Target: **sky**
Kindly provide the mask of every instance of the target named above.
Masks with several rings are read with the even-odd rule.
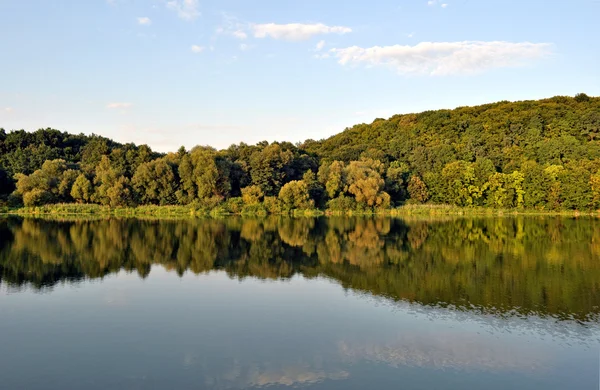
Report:
[[[161,152],[174,151],[180,146],[210,145],[220,149],[241,141],[252,144],[263,140],[300,142],[309,139],[322,139],[355,125],[398,114],[508,100],[536,99],[584,92],[592,96],[600,96],[600,0],[252,0],[0,0],[0,128],[33,130],[50,127],[73,133],[98,134],[123,142],[144,143]]]

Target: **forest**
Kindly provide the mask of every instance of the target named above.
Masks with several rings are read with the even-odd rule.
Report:
[[[408,204],[445,204],[463,207],[546,210],[596,210],[600,208],[600,98],[581,93],[573,97],[561,96],[536,101],[502,102],[478,106],[400,115],[385,119],[377,118],[370,124],[359,124],[327,139],[299,143],[263,141],[255,145],[237,144],[221,151],[205,145],[164,154],[153,151],[146,145],[122,144],[97,135],[75,135],[52,129],[41,129],[34,132],[0,130],[0,202],[6,207],[31,207],[62,203],[95,204],[117,207],[132,207],[142,205],[181,205],[236,214],[283,214],[298,210],[318,209],[339,212],[376,212]]]

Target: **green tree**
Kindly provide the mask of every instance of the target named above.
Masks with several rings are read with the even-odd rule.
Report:
[[[262,202],[264,198],[264,194],[260,186],[255,185],[246,187],[241,190],[242,195],[242,199],[245,205],[254,205],[258,204]]]
[[[385,168],[381,161],[365,158],[358,161],[352,161],[344,169],[345,183],[344,191],[354,196],[357,203],[361,204],[367,207],[387,208],[390,204],[390,196],[384,190],[385,182],[381,175]]]
[[[177,200],[176,195],[178,188],[177,166],[166,158],[162,158],[141,164],[137,168],[131,182],[137,196],[137,198],[141,204],[148,204],[169,205],[176,204]]]
[[[330,163],[323,163],[319,169],[318,176],[319,181],[325,188],[328,197],[332,199],[338,196],[343,191],[345,179],[345,163],[340,161],[334,161]]]
[[[87,203],[91,202],[94,192],[93,186],[91,182],[85,175],[86,174],[81,173],[76,179],[72,187],[71,192],[71,196],[76,202],[81,203]]]
[[[289,211],[293,209],[305,209],[313,207],[314,203],[310,198],[308,187],[304,181],[292,181],[285,184],[281,189],[278,196],[285,210]]]
[[[274,143],[265,147],[261,150],[253,153],[250,160],[252,184],[260,186],[266,196],[272,196],[277,195],[280,189],[285,183],[291,179],[288,171],[293,160],[293,154],[291,151],[282,149],[279,144]]]
[[[64,160],[59,159],[55,160],[49,160],[44,163],[41,168],[37,170],[30,175],[16,174],[17,181],[16,186],[15,195],[21,198],[25,206],[37,206],[50,203],[67,202],[70,200],[70,187],[74,179],[74,171],[68,169]]]
[[[418,203],[425,203],[429,198],[429,192],[427,187],[420,177],[416,175],[412,175],[409,180],[407,189],[409,194],[412,201]]]

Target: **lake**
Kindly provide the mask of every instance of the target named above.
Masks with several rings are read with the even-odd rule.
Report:
[[[0,218],[0,387],[6,389],[230,389],[258,388],[281,389],[598,389],[600,358],[600,219],[541,217],[437,218],[295,218],[154,220],[132,219],[64,220]]]

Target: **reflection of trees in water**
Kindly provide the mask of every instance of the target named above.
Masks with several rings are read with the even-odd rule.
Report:
[[[548,314],[564,318],[571,316],[580,320],[596,319],[600,304],[600,222],[594,219],[536,217],[465,219],[437,221],[361,218],[297,218],[270,217],[261,219],[245,219],[237,218],[167,221],[124,219],[61,222],[32,219],[0,219],[0,274],[2,282],[11,286],[28,285],[40,288],[65,280],[102,277],[120,270],[137,271],[143,278],[149,273],[152,265],[159,264],[182,275],[187,269],[197,274],[220,268],[233,277],[286,278],[299,272],[309,277],[321,274],[337,279],[343,286],[398,300],[413,301],[428,305],[451,305],[488,311]]]

